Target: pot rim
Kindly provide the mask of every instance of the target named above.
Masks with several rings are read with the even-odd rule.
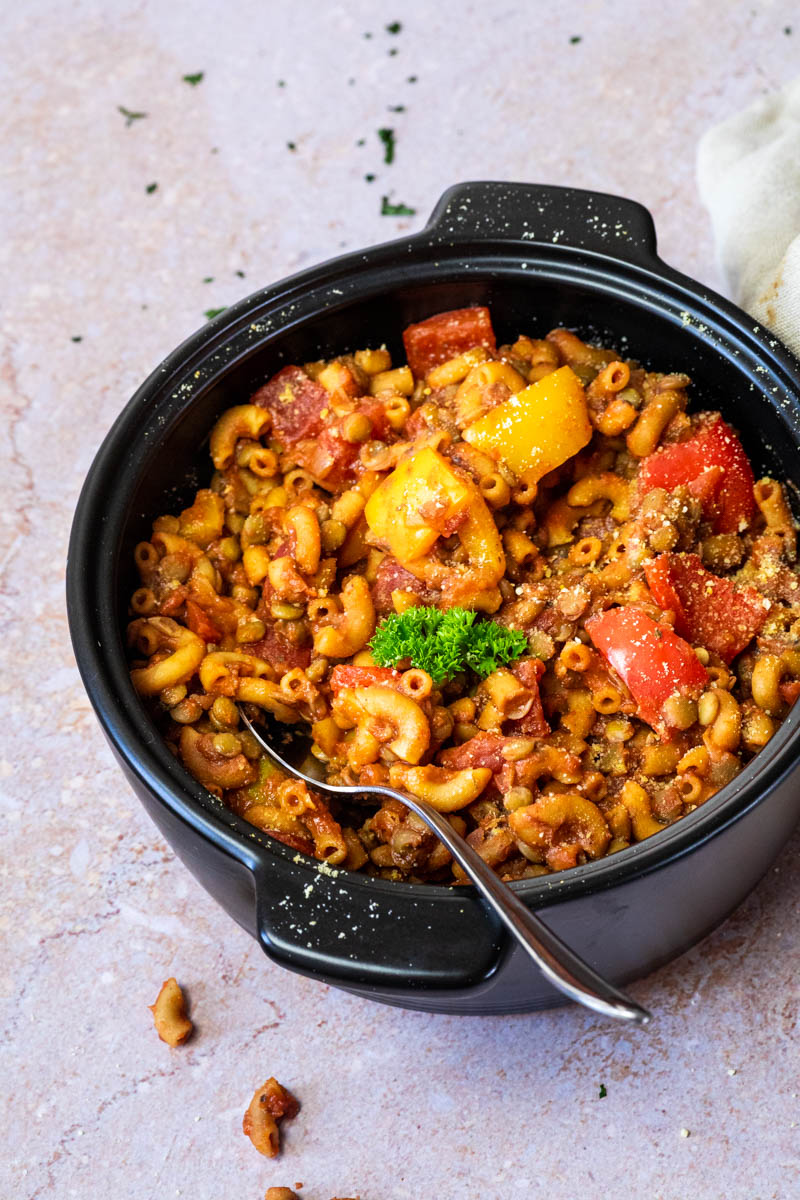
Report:
[[[592,285],[602,292],[661,304],[666,296],[672,303],[662,312],[691,335],[730,353],[732,340],[751,357],[753,371],[766,374],[785,395],[781,403],[800,449],[800,365],[778,339],[725,299],[666,265],[657,257],[652,219],[646,209],[624,198],[574,189],[524,184],[478,183],[456,185],[442,195],[427,226],[417,234],[333,258],[250,294],[193,333],[154,369],[121,412],[93,460],[76,508],[67,561],[68,616],[75,655],[90,701],[113,748],[144,786],[181,819],[258,875],[276,855],[307,870],[345,877],[348,885],[374,893],[463,902],[465,889],[461,886],[394,882],[330,867],[292,850],[237,816],[197,783],[168,750],[130,684],[113,596],[114,546],[128,510],[108,489],[143,420],[163,419],[164,433],[191,403],[241,361],[295,325],[309,325],[323,313],[365,298],[370,287],[384,291],[409,281],[419,285],[458,279],[480,285],[510,271],[509,255],[520,272]],[[704,844],[765,799],[800,758],[800,708],[797,704],[767,746],[717,795],[655,836],[606,858],[554,874],[511,884],[534,907],[604,890],[658,869]],[[118,630],[117,645],[103,644],[98,629],[110,606]],[[510,223],[502,202],[533,215]],[[571,228],[545,236],[555,221]],[[419,277],[424,255],[429,277]],[[575,212],[586,225],[576,233]],[[545,226],[535,225],[537,207]]]

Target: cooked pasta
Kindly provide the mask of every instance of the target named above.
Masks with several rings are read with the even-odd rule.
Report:
[[[339,803],[280,775],[239,720],[240,703],[310,727],[316,755],[332,784],[389,785],[432,803],[506,881],[577,867],[655,835],[717,793],[775,733],[800,691],[800,587],[795,564],[795,526],[782,484],[771,477],[756,481],[738,437],[717,412],[688,413],[690,380],[684,374],[655,372],[563,329],[497,346],[488,309],[472,308],[439,314],[404,331],[407,363],[395,363],[384,346],[284,369],[220,416],[209,437],[213,474],[185,511],[158,517],[133,556],[140,580],[130,601],[131,677],[174,751],[197,780],[253,825],[294,849],[341,867],[397,880],[461,883],[465,876],[429,829],[398,801]],[[429,631],[418,646],[386,660],[390,620]],[[434,650],[438,630],[467,630],[485,649],[459,659],[453,642]],[[495,659],[492,646],[514,647]]]

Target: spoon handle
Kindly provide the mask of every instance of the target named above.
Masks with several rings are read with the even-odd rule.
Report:
[[[554,934],[542,920],[526,906],[469,844],[458,835],[443,815],[427,803],[400,793],[395,793],[402,802],[418,814],[432,828],[458,861],[486,901],[550,982],[570,998],[593,1010],[616,1019],[644,1025],[651,1021],[651,1014],[625,994],[606,981]]]

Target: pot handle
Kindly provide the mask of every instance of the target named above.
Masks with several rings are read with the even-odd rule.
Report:
[[[328,983],[361,984],[380,994],[423,989],[462,989],[475,987],[493,975],[506,948],[507,939],[498,920],[469,889],[443,889],[367,879],[350,872],[337,870],[280,847],[251,864],[255,877],[257,935],[267,956],[281,965]]]
[[[434,208],[426,228],[436,242],[450,244],[464,240],[515,242],[521,245],[550,244],[588,251],[651,267],[658,265],[655,227],[649,211],[636,201],[610,194],[552,185],[491,181],[475,181],[454,185],[443,194]]]

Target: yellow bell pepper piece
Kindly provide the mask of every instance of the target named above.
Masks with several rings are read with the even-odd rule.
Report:
[[[445,458],[430,447],[425,447],[401,461],[396,468],[371,495],[365,508],[365,517],[371,531],[401,563],[412,562],[428,553],[449,522],[467,510],[475,494],[475,488],[457,474]]]
[[[462,438],[477,449],[505,462],[518,477],[526,482],[534,483],[576,454],[590,441],[592,435],[583,386],[575,373],[567,365],[554,371],[498,405],[463,431]]]

